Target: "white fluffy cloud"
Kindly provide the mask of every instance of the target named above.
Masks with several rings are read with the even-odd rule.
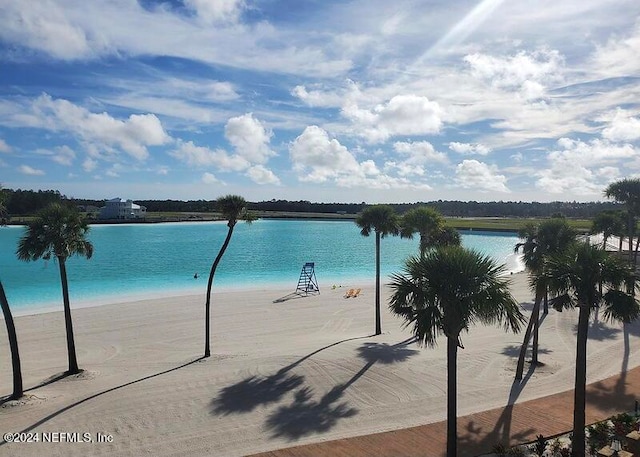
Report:
[[[481,144],[473,143],[475,144],[455,142],[449,142],[449,149],[460,154],[467,155],[487,155],[491,151],[488,147]]]
[[[398,154],[398,160],[390,160],[385,163],[385,170],[393,169],[397,170],[398,175],[403,176],[417,175],[422,177],[425,173],[425,168],[434,163],[440,164],[444,164],[448,162],[446,154],[436,151],[432,144],[426,141],[420,141],[418,142],[395,142],[393,146],[394,151]]]
[[[21,165],[18,169],[19,172],[26,175],[35,176],[42,176],[46,174],[43,170],[37,169],[27,165]]]
[[[255,165],[248,169],[246,174],[252,181],[258,184],[265,184],[280,185],[280,179],[270,170],[262,165]]]
[[[601,196],[604,188],[611,179],[617,175],[617,165],[623,161],[628,165],[632,165],[631,160],[638,157],[639,151],[629,144],[620,145],[604,140],[597,139],[586,142],[562,137],[557,143],[558,148],[548,153],[549,168],[537,172],[538,179],[535,186],[545,191],[554,194],[570,193],[572,194]]]
[[[346,175],[358,173],[360,166],[358,162],[345,146],[341,145],[336,139],[330,139],[327,132],[317,126],[310,126],[289,145],[290,157],[295,171],[299,172],[299,179],[303,181],[324,182],[341,174]]]
[[[364,138],[371,143],[383,142],[392,137],[400,135],[422,135],[438,133],[442,126],[442,110],[438,102],[430,101],[427,97],[410,94],[411,95],[397,95],[393,97],[386,103],[377,105],[371,109],[362,109],[354,101],[349,101],[342,107],[342,114],[353,123],[354,133]]]
[[[540,50],[532,52],[520,51],[516,54],[504,57],[499,57],[478,53],[468,55],[463,59],[471,68],[471,74],[475,77],[484,81],[497,88],[519,91],[524,99],[535,99],[543,96],[546,84],[558,81],[564,61],[560,53],[556,50]]]
[[[613,141],[632,141],[640,139],[640,118],[633,116],[630,112],[620,109],[618,109],[613,112],[609,113],[598,120],[608,123],[608,127],[604,128],[602,132],[603,138]]]
[[[260,121],[253,117],[252,112],[247,114],[229,119],[225,128],[225,135],[230,144],[234,147],[236,154],[251,163],[260,164],[266,163],[270,157],[277,155],[269,148],[269,143],[272,136],[272,132],[267,130]]]
[[[640,50],[640,22],[636,21],[636,26],[627,36],[612,36],[605,45],[598,46],[597,50],[592,57],[592,61],[596,69],[601,73],[609,77],[622,76],[636,76],[640,71],[640,59],[638,59],[638,54]]]
[[[219,183],[220,181],[216,178],[214,174],[208,172],[204,172],[201,178],[201,181],[206,184],[210,184]]]
[[[76,157],[75,151],[66,145],[56,147],[50,150],[48,149],[39,149],[35,151],[37,155],[42,155],[48,157],[55,162],[67,166],[71,166]]]
[[[462,187],[471,189],[475,189],[479,191],[493,191],[506,193],[511,192],[506,185],[507,178],[498,172],[497,167],[493,166],[474,160],[465,160],[456,166],[456,182]]]
[[[116,119],[107,113],[94,113],[82,107],[63,99],[55,99],[45,94],[23,105],[16,105],[4,108],[13,112],[0,122],[13,126],[39,128],[51,131],[68,133],[74,136],[97,155],[101,150],[116,154],[120,149],[137,160],[145,160],[149,155],[147,147],[163,145],[171,141],[171,137],[166,133],[159,119],[154,114],[131,115],[125,120]]]
[[[224,171],[242,171],[246,169],[250,166],[250,162],[244,158],[237,155],[232,155],[222,149],[211,149],[207,147],[197,146],[191,141],[185,142],[179,141],[176,148],[168,154],[193,167],[207,167],[212,166]]]
[[[199,18],[208,23],[221,22],[236,21],[244,6],[244,0],[184,0],[184,3],[196,13]]]

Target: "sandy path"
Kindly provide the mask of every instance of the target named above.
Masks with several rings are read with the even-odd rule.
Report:
[[[410,334],[393,315],[383,314],[383,335],[373,338],[373,287],[352,284],[364,290],[358,299],[342,299],[345,289],[323,290],[320,296],[272,303],[288,291],[268,290],[214,294],[212,358],[198,362],[202,349],[202,296],[160,299],[74,310],[79,363],[87,372],[78,379],[64,379],[30,391],[27,403],[14,406],[7,403],[0,410],[0,431],[89,433],[92,443],[14,443],[0,445],[1,456],[150,455],[158,456],[203,455],[236,456],[310,442],[378,432],[434,422],[445,418],[445,343],[434,349],[423,349],[408,341]],[[497,328],[477,327],[462,339],[466,348],[459,353],[459,415],[467,414],[507,404],[521,335],[508,334]],[[576,312],[550,312],[541,330],[541,358],[546,364],[528,378],[525,389],[516,396],[519,402],[572,388]],[[67,367],[62,313],[58,312],[17,318],[26,387],[34,387]],[[591,328],[588,381],[592,382],[619,372],[623,362],[623,339],[620,327],[597,323]],[[10,394],[11,373],[4,325],[0,331],[0,396]],[[640,325],[631,326],[629,367],[640,365]],[[515,297],[526,304],[531,298],[524,274],[513,275]],[[112,443],[96,443],[97,432],[114,436]]]

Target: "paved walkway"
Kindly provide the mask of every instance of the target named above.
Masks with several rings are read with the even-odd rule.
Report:
[[[458,418],[459,457],[472,456],[490,452],[493,446],[499,442],[514,444],[533,441],[538,434],[549,436],[562,434],[572,429],[573,413],[573,390],[500,408],[490,410]],[[253,457],[388,457],[412,457],[416,456],[435,457],[444,456],[446,447],[446,421],[399,430],[292,447],[254,455]],[[587,386],[587,404],[586,413],[587,423],[597,422],[617,413],[633,411],[636,399],[640,399],[640,367]]]

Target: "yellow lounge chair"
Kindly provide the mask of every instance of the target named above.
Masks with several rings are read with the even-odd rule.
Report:
[[[349,289],[349,290],[344,296],[344,298],[350,298],[354,296],[355,290],[353,289]]]
[[[359,287],[358,290],[357,288],[351,298],[355,298],[358,297],[361,291],[361,290]]]

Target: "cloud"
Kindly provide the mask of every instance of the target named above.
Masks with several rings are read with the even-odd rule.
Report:
[[[255,165],[248,169],[246,174],[252,181],[258,184],[265,184],[280,185],[281,183],[279,178],[270,170],[261,165]]]
[[[464,160],[458,164],[455,171],[457,183],[462,187],[485,192],[490,191],[509,193],[510,191],[506,185],[507,178],[503,175],[499,174],[497,167],[488,165],[482,162],[475,160]]]
[[[83,170],[88,173],[92,172],[96,169],[98,165],[97,161],[91,158],[86,158],[82,165]]]
[[[460,154],[467,155],[475,155],[473,154],[482,155],[487,155],[491,150],[487,147],[481,144],[476,143],[472,144],[469,143],[451,142],[449,144],[449,149]]]
[[[290,94],[298,98],[310,107],[337,107],[341,106],[344,100],[345,93],[342,90],[338,91],[327,89],[323,90],[322,86],[317,85],[309,91],[306,86],[298,85],[293,88]]]
[[[640,62],[638,58],[638,51],[640,48],[640,21],[637,21],[633,30],[626,36],[612,36],[605,45],[597,46],[597,50],[592,56],[591,61],[596,70],[602,74],[609,77],[622,76],[636,76],[640,71]]]
[[[177,147],[168,153],[173,157],[193,167],[205,167],[214,166],[222,171],[242,171],[248,168],[251,164],[246,159],[237,155],[233,155],[222,149],[211,149],[207,147],[197,146],[191,141],[186,142],[182,141],[178,141]]]
[[[62,146],[56,147],[51,150],[45,149],[39,149],[35,151],[35,153],[41,155],[49,157],[50,159],[59,164],[67,166],[71,166],[73,162],[76,157],[75,151],[68,146],[64,145]]]
[[[598,120],[602,122],[606,122],[610,125],[602,130],[602,135],[603,138],[613,141],[632,141],[640,139],[640,118],[632,116],[632,114],[625,110],[619,108],[613,112],[601,117]]]
[[[100,46],[97,40],[91,43],[86,31],[81,26],[70,21],[66,13],[66,8],[51,0],[44,0],[32,3],[28,5],[19,0],[4,1],[0,13],[0,23],[4,24],[0,29],[0,37],[3,41],[19,43],[20,45],[39,50],[59,59],[72,59],[90,57],[93,53],[92,46]]]
[[[6,153],[11,152],[12,148],[2,139],[0,137],[0,153]]]
[[[219,183],[220,181],[216,178],[214,174],[208,172],[204,172],[202,176],[201,181],[206,184],[210,184]]]
[[[420,141],[418,142],[396,142],[392,145],[394,150],[398,155],[399,161],[394,160],[390,160],[385,163],[385,170],[396,169],[399,176],[407,176],[414,175],[423,176],[425,173],[425,167],[435,163],[444,164],[448,163],[447,155],[436,151],[432,144],[426,141]]]
[[[385,174],[378,168],[373,160],[358,161],[352,153],[336,139],[331,139],[326,131],[317,126],[308,126],[289,146],[290,157],[291,161],[300,181],[317,183],[334,182],[337,186],[346,188],[361,187],[373,189],[389,189],[398,188],[431,189],[426,183],[412,181],[402,176],[396,177]]]
[[[234,148],[236,154],[251,163],[260,164],[266,163],[270,157],[277,154],[269,148],[270,139],[273,134],[264,127],[260,121],[254,118],[252,112],[247,114],[229,119],[225,127],[225,136],[229,142]]]
[[[617,164],[625,163],[626,168],[629,172],[635,167],[636,171],[640,168],[640,164],[632,162],[637,158],[640,151],[628,144],[620,145],[614,144],[606,140],[595,139],[587,142],[562,137],[557,143],[558,149],[549,152],[547,156],[549,167],[538,172],[537,176],[536,187],[552,194],[570,194],[602,196],[602,191],[617,173]]]
[[[21,165],[18,169],[20,173],[27,175],[34,176],[42,176],[46,174],[43,170],[32,168],[31,166],[25,165]]]
[[[147,147],[163,145],[171,141],[171,137],[167,134],[158,118],[152,114],[132,114],[125,120],[116,119],[105,112],[101,113],[94,113],[82,107],[63,99],[54,99],[46,93],[27,103],[13,107],[5,106],[5,110],[12,112],[8,117],[0,122],[10,126],[39,128],[55,132],[65,132],[74,136],[95,151],[103,150],[113,154],[118,152],[113,148],[119,148],[133,158],[139,160],[144,160],[149,156]]]
[[[200,19],[208,23],[221,22],[236,22],[244,7],[244,0],[184,0],[185,5],[194,11]]]
[[[545,84],[559,82],[564,60],[558,50],[537,50],[532,52],[520,51],[513,55],[501,57],[478,53],[470,54],[464,57],[464,61],[470,66],[472,76],[488,83],[493,87],[520,92],[524,99],[536,99],[543,96],[545,89]]]
[[[427,97],[410,94],[412,95],[397,95],[391,98],[387,103],[377,105],[371,109],[361,109],[354,101],[349,101],[342,107],[342,114],[353,123],[355,133],[363,137],[370,143],[384,142],[391,137],[401,135],[422,135],[438,133],[442,126],[442,110],[438,102],[430,101]]]
[[[359,171],[360,165],[351,153],[335,139],[330,139],[327,132],[317,126],[309,126],[289,146],[290,156],[294,170],[298,172],[300,181],[309,181],[318,183],[325,182],[342,174],[348,175]]]

